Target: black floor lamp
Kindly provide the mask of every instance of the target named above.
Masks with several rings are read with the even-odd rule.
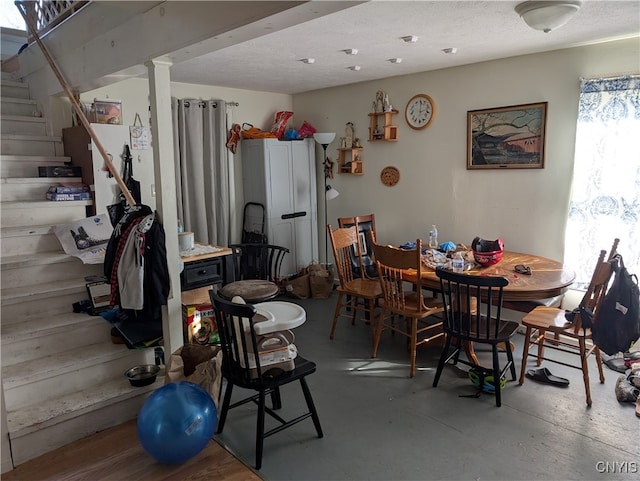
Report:
[[[327,174],[324,165],[327,160],[327,154],[326,154],[328,145],[335,139],[336,133],[314,133],[314,140],[323,147],[323,157],[324,187],[324,212],[325,246],[325,265],[328,265],[328,237],[327,226],[328,222],[327,211],[327,201],[335,198],[339,195],[338,191],[327,184]]]

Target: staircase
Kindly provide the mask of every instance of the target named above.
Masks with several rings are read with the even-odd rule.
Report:
[[[162,377],[148,387],[132,387],[122,373],[136,364],[153,363],[153,350],[130,350],[123,344],[112,344],[109,325],[102,317],[72,312],[72,303],[88,298],[85,286],[85,276],[102,275],[103,265],[86,265],[76,258],[65,254],[53,232],[53,226],[86,217],[86,207],[91,201],[50,202],[45,200],[45,192],[55,179],[38,177],[38,166],[58,165],[71,160],[62,156],[62,138],[48,136],[45,119],[38,116],[37,105],[30,98],[27,84],[10,80],[3,72],[1,87],[0,167],[1,249],[0,268],[1,370],[12,459],[14,466],[83,437],[135,417],[148,394],[165,382]],[[81,178],[67,178],[66,181],[80,182]]]

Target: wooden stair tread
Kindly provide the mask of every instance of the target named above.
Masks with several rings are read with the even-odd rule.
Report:
[[[56,136],[39,135],[19,134],[2,134],[3,140],[14,140],[37,141],[43,141],[62,142],[62,137]]]
[[[0,120],[5,121],[20,121],[36,123],[45,123],[45,119],[42,117],[36,117],[24,115],[10,114],[0,114]]]
[[[4,304],[11,304],[12,302],[22,302],[28,297],[31,302],[39,299],[43,299],[60,295],[65,292],[81,292],[86,293],[86,282],[82,279],[71,279],[62,281],[34,284],[30,286],[26,286],[10,288],[3,288],[0,292],[0,301]]]
[[[138,387],[133,387],[123,375],[121,379],[115,379],[97,384],[85,390],[49,400],[29,407],[7,412],[7,422],[9,432],[13,438],[27,434],[101,408],[110,404],[147,393],[164,385],[164,375],[159,375],[155,383],[148,386]]]
[[[77,371],[85,367],[104,363],[106,361],[120,358],[129,355],[131,351],[125,345],[102,342],[83,346],[55,354],[7,366],[2,369],[3,382],[6,390],[70,372]]]
[[[10,154],[2,154],[0,157],[0,161],[5,162],[11,161],[28,162],[48,163],[53,162],[63,164],[71,162],[71,158],[67,156],[41,155],[32,155]],[[61,178],[47,178],[55,180]]]
[[[20,103],[32,105],[36,105],[37,103],[35,100],[22,98],[2,96],[1,98],[0,96],[0,102],[15,103]]]
[[[31,235],[39,235],[54,234],[54,225],[32,225],[30,226],[22,226],[4,227],[0,228],[0,238],[19,237]]]
[[[4,178],[0,179],[0,183],[5,184],[39,184],[52,185],[62,183],[82,183],[81,177],[66,177],[62,178],[42,177],[12,177],[10,178]]]
[[[65,201],[49,201],[45,200],[43,201],[3,201],[2,203],[3,209],[17,209],[21,208],[26,209],[53,208],[59,208],[67,206],[70,207],[86,206],[93,205],[93,200]]]
[[[31,318],[24,319],[19,319],[14,322],[7,323],[4,318],[0,327],[2,336],[1,341],[1,345],[6,345],[11,343],[50,335],[56,332],[63,332],[70,327],[81,325],[98,321],[104,323],[105,321],[102,317],[81,313],[68,312],[60,314],[43,316],[40,314]]]
[[[42,265],[57,264],[76,261],[76,257],[72,256],[61,251],[62,252],[46,252],[23,255],[11,256],[3,256],[0,260],[0,265],[3,269],[12,268],[17,268]]]

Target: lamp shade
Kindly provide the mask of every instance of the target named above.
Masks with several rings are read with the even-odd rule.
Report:
[[[332,200],[338,197],[339,196],[339,192],[330,185],[326,185],[326,190],[325,197],[326,195],[326,200]]]
[[[547,33],[564,25],[575,15],[582,5],[582,0],[566,1],[551,1],[528,1],[518,4],[515,8],[516,13],[532,28]]]
[[[331,143],[335,138],[336,134],[334,133],[314,133],[313,135],[316,142],[322,145],[327,145]]]

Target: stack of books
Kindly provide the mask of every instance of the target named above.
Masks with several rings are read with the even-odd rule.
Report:
[[[46,196],[46,200],[57,201],[67,201],[90,200],[92,197],[89,186],[82,183],[58,183],[60,184],[51,185],[48,190]]]

